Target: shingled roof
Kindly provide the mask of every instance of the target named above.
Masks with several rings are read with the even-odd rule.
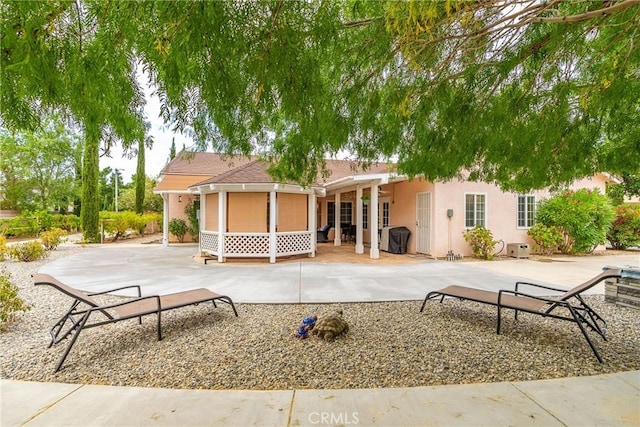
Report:
[[[273,183],[274,181],[267,171],[268,165],[265,161],[256,160],[216,176],[210,178],[195,185],[204,185],[214,183],[224,183],[228,184],[239,183]]]
[[[200,152],[182,153],[165,166],[159,174],[166,176],[171,175],[198,175],[210,177],[194,185],[246,183],[272,183],[276,182],[267,172],[269,165],[267,161],[259,160],[255,156],[249,157],[232,157],[216,153]],[[323,178],[320,171],[314,185],[322,185],[343,178],[360,174],[369,174],[388,173],[393,170],[393,164],[375,163],[365,169],[356,162],[348,160],[336,160],[330,159],[325,161],[328,175]]]
[[[256,156],[246,157],[235,157],[217,153],[203,152],[182,152],[173,159],[160,171],[160,175],[193,175],[216,176],[256,160]]]

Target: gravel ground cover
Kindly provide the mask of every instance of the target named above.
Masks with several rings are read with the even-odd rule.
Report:
[[[84,250],[92,250],[78,245],[65,245],[52,252],[47,260],[29,263],[3,261],[0,265],[20,288],[20,296],[33,307],[0,336],[0,375],[5,379],[52,382],[179,388],[270,390],[280,389],[405,387],[450,384],[530,380],[599,374],[640,369],[640,312],[604,302],[603,296],[589,296],[585,298],[608,322],[608,342],[591,334],[606,363],[599,364],[575,324],[525,314],[516,322],[508,311],[504,316],[502,335],[495,334],[495,309],[475,303],[448,300],[443,303],[429,301],[424,313],[419,313],[421,301],[345,304],[237,304],[239,318],[235,318],[229,306],[212,307],[208,304],[167,312],[162,317],[164,340],[156,341],[154,316],[145,317],[141,326],[132,320],[83,331],[60,372],[54,375],[53,370],[66,345],[66,340],[47,350],[50,326],[68,309],[70,300],[51,288],[34,286],[31,277],[46,262]],[[321,317],[341,308],[351,332],[330,343],[311,338],[303,341],[294,337],[294,332],[304,316],[315,314]]]

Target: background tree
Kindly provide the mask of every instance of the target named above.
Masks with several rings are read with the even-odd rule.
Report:
[[[28,210],[54,210],[66,212],[78,194],[75,173],[76,162],[81,145],[78,135],[71,131],[60,119],[52,118],[46,121],[43,128],[35,132],[28,131],[11,133],[5,130],[0,130],[0,180],[5,197],[0,203],[3,209]]]
[[[172,138],[172,141],[169,154],[169,162],[175,158],[176,154],[175,138],[176,137]]]
[[[144,212],[163,212],[163,201],[162,196],[153,193],[153,190],[157,184],[156,180],[146,177],[145,180],[145,195],[143,209]],[[126,184],[119,197],[119,206],[122,211],[134,211],[135,209],[136,189]],[[132,179],[137,183],[137,178],[135,175]]]
[[[152,137],[148,136],[146,139],[139,142],[137,153],[137,169],[134,182],[135,182],[135,212],[141,215],[144,211],[145,185],[146,176],[145,173],[145,145],[147,145],[151,148],[153,141]]]

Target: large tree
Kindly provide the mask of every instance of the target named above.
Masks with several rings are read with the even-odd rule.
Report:
[[[640,152],[640,4],[637,0],[597,1],[527,0],[464,2],[442,0],[424,1],[156,1],[120,2],[103,0],[80,2],[4,2],[2,46],[3,79],[18,89],[3,95],[3,120],[12,127],[28,125],[38,108],[55,105],[66,109],[87,126],[89,158],[93,158],[107,127],[127,142],[140,138],[136,115],[139,92],[130,71],[141,62],[162,101],[161,115],[179,130],[187,130],[199,145],[230,153],[259,154],[274,161],[273,176],[305,183],[314,179],[326,156],[346,151],[361,162],[396,159],[400,172],[446,180],[466,170],[472,178],[498,182],[504,187],[522,190],[562,183],[600,171],[636,175],[640,163],[627,160]]]
[[[0,129],[0,187],[2,191],[1,207],[6,209],[27,210],[58,210],[66,212],[77,196],[80,189],[76,186],[76,166],[79,161],[81,148],[78,135],[72,131],[61,121],[54,118],[46,121],[42,129],[38,131],[10,132]]]
[[[135,79],[135,58],[132,52],[132,39],[120,31],[118,22],[114,19],[111,2],[95,2],[11,1],[0,4],[2,31],[0,59],[2,86],[1,96],[3,125],[11,129],[33,129],[39,126],[40,117],[48,115],[52,111],[66,115],[81,125],[84,137],[81,204],[81,214],[84,237],[89,241],[99,241],[99,223],[98,169],[100,150],[108,150],[110,145],[120,140],[126,145],[144,136],[143,122],[139,113],[144,99]]]

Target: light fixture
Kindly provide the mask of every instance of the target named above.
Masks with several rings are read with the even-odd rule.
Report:
[[[179,202],[181,203],[182,201],[182,196],[180,195],[179,194],[178,201]]]

